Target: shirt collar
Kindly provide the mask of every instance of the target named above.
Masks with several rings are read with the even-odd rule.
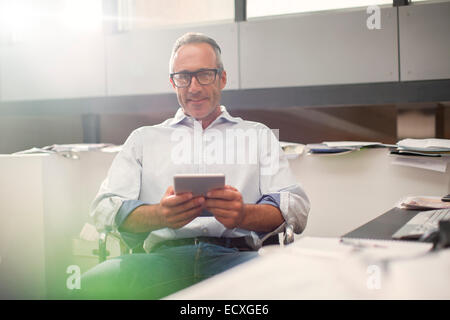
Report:
[[[189,119],[193,120],[194,119],[190,116],[185,114],[183,110],[184,109],[180,107],[177,111],[174,117],[170,120],[168,124],[171,126],[175,126],[179,124],[185,120]],[[220,107],[221,111],[221,114],[212,122],[214,123],[218,121],[220,120],[218,119],[223,119],[226,121],[234,123],[238,123],[241,119],[240,118],[232,117],[227,111],[225,106],[221,105]]]

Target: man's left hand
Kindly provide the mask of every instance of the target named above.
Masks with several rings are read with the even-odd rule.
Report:
[[[235,188],[226,184],[225,187],[220,189],[215,189],[208,192],[204,206],[208,211],[212,213],[219,222],[229,229],[239,227],[244,218],[244,205],[241,193]]]

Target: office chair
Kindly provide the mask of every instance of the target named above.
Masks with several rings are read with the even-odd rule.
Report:
[[[145,249],[141,246],[131,249],[124,243],[122,239],[118,233],[111,230],[106,230],[99,233],[98,249],[93,250],[93,254],[99,256],[99,263],[104,262],[110,254],[106,246],[108,238],[111,237],[119,241],[120,247],[120,251],[121,255],[137,253],[145,253]],[[283,245],[287,245],[294,242],[294,233],[292,225],[285,222],[279,228],[281,232],[273,235],[264,240],[262,245],[280,245],[280,239],[279,234],[281,233],[282,237],[282,241]]]

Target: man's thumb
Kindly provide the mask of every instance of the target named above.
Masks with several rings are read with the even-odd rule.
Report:
[[[173,195],[175,194],[173,186],[169,186],[166,191],[164,195],[164,197],[168,196]]]

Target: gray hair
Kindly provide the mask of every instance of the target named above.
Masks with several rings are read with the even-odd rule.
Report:
[[[201,33],[195,33],[191,32],[185,34],[177,39],[173,47],[169,64],[169,72],[172,73],[173,71],[173,64],[175,55],[181,46],[194,43],[206,43],[210,45],[214,50],[216,57],[216,64],[219,69],[223,70],[223,65],[221,57],[221,50],[219,46],[215,40]]]

